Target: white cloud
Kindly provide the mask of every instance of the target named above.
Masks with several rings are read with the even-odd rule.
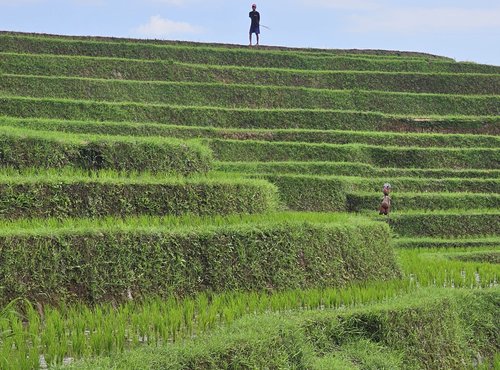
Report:
[[[406,8],[404,9],[388,9],[384,11],[368,14],[356,14],[351,17],[352,24],[349,30],[360,32],[400,32],[405,33],[447,31],[467,31],[488,28],[500,28],[500,8],[494,9],[476,9],[454,8]]]
[[[149,22],[136,28],[134,31],[141,36],[146,37],[159,38],[163,38],[170,37],[176,35],[201,33],[202,29],[198,27],[185,22],[178,22],[167,19],[165,19],[158,15],[150,17]]]

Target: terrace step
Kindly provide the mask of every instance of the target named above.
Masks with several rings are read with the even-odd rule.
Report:
[[[345,286],[351,282],[367,282],[379,279],[389,280],[399,275],[394,253],[389,243],[390,231],[387,225],[350,215],[267,214],[263,216],[239,216],[226,219],[202,219],[191,216],[180,219],[173,218],[159,219],[155,218],[91,220],[39,221],[0,224],[0,276],[2,283],[0,290],[0,300],[5,301],[21,295],[34,299],[43,294],[44,301],[55,302],[77,300],[92,303],[110,300],[123,302],[130,294],[134,297],[158,296],[163,297],[190,295],[201,292],[252,291],[272,288],[279,290]]]
[[[111,169],[119,171],[132,172],[150,171],[156,173],[160,172],[183,175],[205,173],[210,169],[212,157],[209,149],[197,141],[187,141],[169,138],[142,138],[121,136],[117,137],[77,134],[58,133],[23,129],[8,127],[0,127],[0,167],[29,168],[33,167],[54,168],[72,167],[91,170]]]
[[[304,161],[358,162],[380,167],[411,168],[436,168],[440,167],[454,169],[500,169],[500,148],[491,149],[487,148],[469,148],[465,149],[453,148],[421,148],[387,147],[358,144],[348,144],[344,145],[251,141],[247,141],[212,139],[206,141],[214,153],[214,158],[219,161],[259,161],[263,162]]]
[[[493,210],[465,209],[461,210],[436,211],[432,212],[400,212],[391,214],[388,221],[392,229],[399,235],[405,237],[421,237],[444,238],[468,238],[495,236],[500,235],[500,212]]]
[[[484,194],[478,193],[474,194],[468,193],[402,193],[396,192],[391,195],[391,208],[392,212],[411,210],[424,210],[429,211],[438,210],[455,209],[459,208],[464,209],[500,209],[500,194]],[[381,193],[365,193],[358,192],[347,194],[347,210],[357,212],[368,210],[377,211],[380,206],[382,196]]]
[[[377,214],[381,198],[381,188],[385,182],[390,181],[396,195],[400,192],[420,192],[416,194],[425,197],[425,192],[432,191],[453,191],[460,192],[466,190],[471,192],[463,194],[470,203],[476,192],[491,193],[482,196],[484,202],[496,202],[491,199],[498,199],[500,188],[498,180],[439,179],[435,181],[427,179],[409,178],[361,178],[341,176],[327,176],[272,174],[254,173],[256,174],[246,174],[247,177],[265,179],[278,187],[281,201],[286,208],[298,211],[314,211],[318,212],[331,211],[350,211],[354,205],[348,201],[353,199],[347,195],[355,191],[365,191],[376,192],[367,197],[367,207]],[[438,198],[440,194],[446,197],[440,201],[441,206],[454,199],[452,193],[437,193]],[[426,198],[429,204],[430,198]]]
[[[247,45],[228,44],[220,43],[209,43],[173,40],[142,39],[130,38],[123,38],[96,36],[78,36],[58,35],[22,32],[0,31],[0,36],[8,36],[13,38],[26,39],[48,40],[65,41],[74,41],[79,40],[94,43],[102,43],[115,44],[120,42],[128,44],[129,43],[144,45],[175,46],[185,48],[191,48],[195,46],[212,49],[239,49],[256,52],[273,50],[299,52],[308,55],[324,56],[347,55],[354,57],[358,56],[362,58],[366,57],[387,59],[398,58],[424,60],[433,60],[454,61],[452,58],[419,52],[409,51],[376,50],[364,49],[338,49],[304,48],[260,45],[259,50],[249,49]]]
[[[367,112],[375,112],[417,115],[489,115],[496,116],[500,115],[500,95],[457,95],[405,93],[353,90],[332,90],[289,87],[278,87],[243,85],[228,85],[220,83],[161,82],[155,81],[151,82],[95,79],[71,77],[33,76],[2,74],[0,78],[0,90],[4,96],[17,95],[38,98],[66,98],[95,100],[113,102],[125,102],[148,103],[200,106],[278,109],[296,108],[307,109],[356,110]]]
[[[483,238],[464,238],[456,239],[426,238],[399,238],[394,241],[395,247],[400,248],[412,249],[415,248],[475,248],[500,247],[500,237]]]
[[[308,109],[283,109],[279,110],[235,108],[197,107],[175,106],[158,104],[106,102],[86,100],[35,98],[15,96],[4,96],[0,96],[0,114],[25,118],[45,118],[79,120],[132,122],[171,124],[186,126],[199,126],[243,128],[250,129],[307,129],[377,131],[463,133],[500,135],[500,116],[439,116],[427,115],[423,117],[418,115],[410,116],[372,112]]]
[[[137,176],[122,176],[111,171],[95,173],[90,176],[86,172],[60,171],[54,172],[5,172],[0,175],[0,218],[11,220],[23,218],[72,217],[90,217],[151,215],[155,216],[192,214],[197,215],[224,215],[236,213],[255,213],[268,212],[275,209],[278,201],[276,188],[264,180],[244,179],[231,176],[199,177],[187,178],[143,175]]]
[[[487,135],[455,134],[416,134],[390,133],[371,131],[325,130],[289,129],[241,129],[206,127],[168,125],[164,124],[123,122],[76,121],[72,120],[23,119],[15,117],[0,116],[0,126],[18,127],[36,130],[109,135],[152,136],[173,137],[185,139],[202,138],[214,138],[240,140],[250,140],[292,142],[343,144],[356,143],[374,145],[414,147],[455,147],[496,148],[500,147],[500,136]]]
[[[388,179],[407,178],[414,178],[415,181],[441,179],[446,180],[457,179],[463,179],[467,181],[477,181],[482,179],[486,181],[500,179],[500,170],[476,170],[472,169],[464,170],[459,170],[443,168],[427,169],[407,168],[380,168],[368,164],[356,162],[296,162],[292,161],[274,162],[234,162],[214,162],[214,169],[221,172],[254,173],[301,175],[332,176],[350,176],[380,178]]]
[[[0,34],[0,52],[93,56],[161,60],[172,60],[190,63],[225,65],[235,65],[270,68],[271,67],[311,70],[374,70],[402,72],[407,71],[430,72],[477,73],[498,73],[500,67],[468,63],[458,63],[453,61],[428,58],[374,57],[366,55],[361,56],[349,55],[321,55],[292,51],[276,51],[268,50],[216,48],[200,46],[157,45],[134,42],[103,42],[92,40],[73,40],[43,37],[16,36]]]
[[[341,90],[348,89],[390,91],[422,93],[431,93],[491,95],[500,94],[500,74],[387,72],[359,71],[310,71],[273,68],[259,68],[196,64],[166,61],[95,57],[5,53],[0,53],[0,70],[7,74],[78,77],[109,79],[147,81],[177,81],[207,83],[222,82],[226,84],[241,84],[283,86],[295,86]]]

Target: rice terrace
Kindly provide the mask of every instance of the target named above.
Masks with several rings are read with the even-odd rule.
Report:
[[[500,66],[477,64],[424,53],[375,50],[307,49],[184,42],[0,32],[0,369],[499,369],[500,361]],[[390,183],[391,208],[388,215],[379,215],[383,184]]]

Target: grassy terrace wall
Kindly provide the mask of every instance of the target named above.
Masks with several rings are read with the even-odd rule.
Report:
[[[491,180],[475,179],[442,179],[384,178],[363,178],[332,176],[319,176],[276,174],[261,174],[246,175],[252,178],[262,178],[276,185],[279,190],[280,198],[285,206],[290,209],[300,211],[346,211],[377,210],[380,203],[380,184],[390,180],[394,187],[393,206],[395,210],[420,209],[477,208],[498,208],[499,181],[495,179]],[[436,192],[430,195],[428,191]],[[403,193],[406,192],[419,192],[417,193]],[[372,192],[367,194],[362,192]]]
[[[401,235],[415,237],[444,237],[451,238],[486,236],[494,236],[500,234],[500,214],[498,211],[486,210],[474,210],[464,213],[462,210],[453,211],[414,213],[392,214],[389,223],[394,231]]]
[[[146,214],[151,215],[180,215],[188,213],[200,215],[213,215],[237,213],[254,213],[267,212],[275,209],[278,201],[277,189],[266,181],[232,178],[196,178],[191,179],[151,177],[146,176],[127,178],[111,173],[92,178],[75,172],[64,175],[8,174],[0,176],[0,193],[1,217],[8,219],[46,217],[100,217],[112,215],[122,216]]]
[[[131,293],[134,297],[155,295],[166,296],[173,294],[182,296],[204,291],[305,289],[312,287],[343,286],[351,282],[393,278],[399,274],[392,249],[389,244],[390,232],[387,225],[347,216],[306,216],[280,214],[259,218],[236,218],[214,222],[207,219],[203,222],[187,220],[185,224],[175,224],[175,220],[140,219],[121,222],[111,219],[106,222],[74,221],[55,227],[49,223],[34,224],[30,229],[6,223],[0,233],[1,297],[3,301],[19,296],[38,301],[58,302],[76,299],[92,302],[107,300],[124,300]]]
[[[496,247],[500,246],[500,237],[487,237],[485,238],[467,238],[451,239],[429,238],[400,238],[395,241],[395,245],[400,249],[404,248],[408,249],[417,248],[440,248],[444,249],[448,248],[463,248]]]
[[[109,358],[75,364],[75,368],[84,369],[125,368],[147,367],[177,369],[216,369],[229,367],[274,368],[298,368],[321,369],[341,368],[352,369],[368,367],[418,369],[423,365],[427,368],[459,368],[476,362],[478,357],[491,356],[498,350],[498,332],[494,330],[500,306],[498,290],[483,292],[425,290],[381,305],[338,311],[323,311],[271,314],[247,317],[235,325],[218,330],[214,333],[159,349],[145,348]]]
[[[438,60],[426,60],[425,58],[407,59],[378,58],[357,56],[311,56],[300,52],[268,51],[259,51],[244,49],[234,50],[209,47],[200,47],[194,48],[187,46],[159,45],[132,43],[125,43],[101,42],[77,40],[63,40],[55,38],[29,37],[15,37],[7,35],[1,35],[0,52],[6,52],[69,55],[75,55],[162,60],[173,60],[191,63],[199,63],[219,65],[240,65],[256,67],[273,67],[316,70],[332,70],[345,69],[368,70],[440,72],[475,73],[494,73],[498,72],[499,67]]]
[[[245,85],[235,85],[180,82],[153,82],[89,79],[69,77],[29,76],[2,74],[0,78],[0,88],[5,95],[22,95],[20,96],[103,100],[115,102],[142,102],[181,105],[187,102],[192,106],[244,107],[263,108],[305,108],[371,111],[386,113],[411,114],[426,114],[449,115],[453,114],[472,115],[500,115],[500,100],[499,96],[428,94],[421,94],[352,90],[331,90],[288,87],[272,87]]]
[[[121,171],[139,171],[162,172],[186,175],[201,173],[205,173],[210,169],[212,157],[210,150],[197,141],[183,141],[171,138],[165,139],[122,137],[107,137],[87,135],[75,135],[0,127],[0,165],[4,167],[24,168],[29,167],[54,168],[60,168],[68,166],[91,170],[110,169]]]
[[[438,179],[448,179],[455,178],[457,182],[461,180],[468,181],[477,181],[481,182],[481,179],[494,181],[500,177],[500,170],[477,170],[473,169],[461,170],[442,168],[433,169],[397,168],[384,168],[376,167],[366,163],[346,162],[302,162],[287,161],[283,162],[216,162],[214,168],[222,172],[259,173],[290,174],[302,174],[307,173],[311,175],[318,175],[357,176],[374,178],[379,177],[401,178],[406,176],[408,180],[419,181],[423,178]]]
[[[425,54],[377,51],[254,48],[211,44],[0,33],[0,168],[0,272],[0,369],[55,367],[67,360],[109,355],[114,357],[74,363],[76,368],[263,368],[352,369],[486,368],[500,359],[498,270],[500,215],[500,67],[465,63]],[[378,215],[381,185],[392,183],[392,212],[388,217]],[[27,301],[17,301],[18,315],[4,305],[17,296]],[[282,209],[302,210],[298,213],[275,213]],[[303,211],[328,211],[325,215]]]
[[[208,141],[216,159],[222,161],[316,161],[347,162],[359,162],[381,167],[410,168],[431,168],[448,167],[468,169],[500,169],[500,148],[467,148],[463,149],[455,148],[417,148],[385,147],[356,144],[337,145],[331,144],[315,144],[276,142],[224,140],[215,139]]]
[[[188,64],[170,61],[149,61],[133,59],[78,57],[5,53],[1,55],[0,70],[8,74],[57,76],[74,76],[108,79],[172,81],[207,82],[221,82],[235,84],[252,84],[282,86],[298,86],[314,88],[373,90],[430,93],[478,94],[500,94],[500,76],[495,74],[420,73],[410,72],[313,71],[261,68],[192,64]]]
[[[357,130],[427,132],[500,134],[500,116],[482,117],[465,116],[447,117],[425,114],[424,118],[418,116],[391,115],[374,112],[296,109],[257,109],[205,107],[173,106],[154,104],[101,102],[85,100],[55,99],[19,97],[0,97],[0,114],[17,117],[33,117],[63,119],[105,121],[152,122],[192,126],[202,126],[248,128],[292,128]]]
[[[500,194],[481,194],[459,193],[454,193],[396,193],[391,198],[391,208],[393,212],[415,209],[420,209],[429,211],[436,210],[442,210],[458,208],[463,209],[500,209]],[[350,211],[356,211],[369,210],[374,211],[378,209],[380,205],[381,195],[378,193],[351,193],[347,195],[347,209]]]
[[[30,37],[43,38],[65,40],[79,40],[101,42],[119,42],[124,41],[128,43],[159,45],[167,45],[188,47],[199,46],[229,49],[240,49],[249,50],[245,45],[218,43],[203,43],[187,41],[125,38],[121,38],[100,36],[76,36],[47,34],[4,31],[0,31],[1,36],[22,37]],[[449,61],[453,61],[453,59],[448,57],[413,51],[402,51],[371,49],[321,49],[301,48],[280,46],[260,45],[259,49],[268,50],[307,52],[307,55],[318,55],[323,56],[334,55],[367,56],[375,58],[379,57],[384,59],[396,57],[396,58],[403,57],[410,59],[438,60]]]
[[[27,119],[0,116],[0,126],[75,133],[132,136],[151,136],[172,137],[185,139],[202,138],[214,138],[240,140],[275,141],[341,144],[354,143],[385,146],[450,147],[459,147],[494,148],[500,146],[500,137],[491,135],[453,134],[411,134],[363,131],[337,130],[275,129],[242,129],[182,126],[150,123],[79,121],[72,120],[31,118]]]

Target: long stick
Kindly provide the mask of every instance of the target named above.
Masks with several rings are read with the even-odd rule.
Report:
[[[266,29],[271,30],[270,28],[264,25],[259,25],[262,27]]]

